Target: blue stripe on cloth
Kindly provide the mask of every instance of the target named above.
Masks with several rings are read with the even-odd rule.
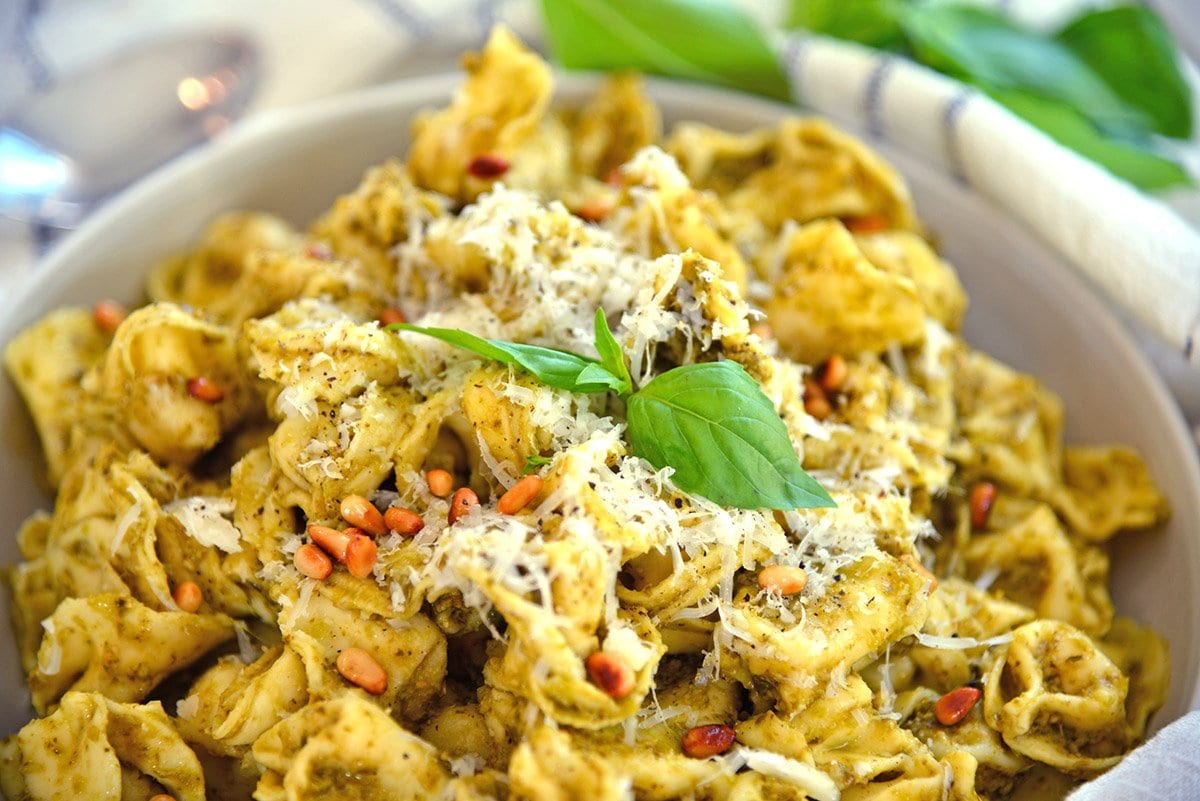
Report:
[[[881,58],[868,77],[865,85],[863,99],[863,110],[868,134],[874,139],[886,139],[886,123],[883,112],[883,99],[885,82],[895,66],[895,59],[889,56]]]
[[[434,26],[413,8],[403,0],[370,0],[371,4],[383,11],[390,19],[401,27],[414,39],[422,39],[434,33]]]
[[[500,4],[500,0],[481,0],[476,5],[473,14],[480,31],[481,38],[486,38],[494,26],[499,20],[499,15],[498,8]]]
[[[793,100],[802,104],[806,101],[803,93],[804,57],[808,49],[806,37],[799,35],[793,35],[788,37],[784,53],[784,69],[790,80]]]
[[[964,110],[976,94],[975,90],[965,88],[958,91],[945,105],[942,115],[942,123],[944,138],[944,153],[952,175],[961,184],[968,186],[970,182],[966,173],[958,135],[958,129],[959,121]]]
[[[42,10],[42,0],[25,0],[19,12],[19,19],[15,32],[14,48],[17,59],[26,73],[34,90],[43,91],[49,88],[54,82],[53,72],[40,52],[34,37],[35,18]]]

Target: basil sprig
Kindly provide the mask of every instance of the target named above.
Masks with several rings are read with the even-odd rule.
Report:
[[[1158,136],[1186,139],[1191,136],[1193,100],[1167,26],[1147,7],[1135,4],[1085,12],[1056,33],[1045,34],[1025,29],[999,13],[975,6],[902,0],[790,0],[783,6],[782,28],[800,28],[904,55],[975,87],[1059,142],[1145,190],[1193,183],[1186,171],[1163,151]],[[551,48],[566,68],[635,69],[726,86],[786,99],[786,82],[765,33],[734,0],[542,0],[545,26]]]
[[[726,507],[789,509],[834,506],[833,501],[823,487],[802,470],[784,423],[757,383],[737,362],[723,361],[679,366],[656,377],[627,399],[628,436],[632,451],[658,468],[669,465],[676,469],[671,479],[683,489],[696,492]]]
[[[683,491],[704,496],[722,505],[750,509],[783,509],[830,507],[836,505],[824,488],[803,470],[783,422],[757,382],[737,363],[726,361],[678,366],[657,376],[639,389],[635,389],[623,354],[601,309],[595,316],[595,345],[600,361],[566,351],[482,338],[459,329],[430,328],[401,323],[386,326],[390,330],[424,334],[483,357],[525,369],[545,384],[577,393],[615,392],[626,400],[628,441],[632,452],[658,469],[673,467],[672,481]],[[527,458],[526,473],[549,461],[540,456]]]
[[[790,98],[786,75],[760,27],[743,13],[734,0],[541,0],[550,46],[559,62],[568,68],[609,70],[630,69],[751,91],[783,100]]]
[[[404,323],[395,323],[386,327],[390,330],[415,332],[426,335],[492,360],[523,368],[549,386],[578,393],[590,393],[610,391],[628,391],[628,384],[605,368],[596,360],[566,351],[542,347],[482,338],[463,330],[431,327],[422,327]]]

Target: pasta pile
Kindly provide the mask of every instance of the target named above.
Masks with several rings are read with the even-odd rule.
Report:
[[[112,305],[54,311],[9,344],[4,359],[41,435],[56,505],[26,521],[17,535],[24,561],[11,571],[16,640],[37,717],[0,744],[0,786],[7,798],[343,799],[996,799],[1055,795],[1113,765],[1142,738],[1167,689],[1167,646],[1155,632],[1113,613],[1104,542],[1119,531],[1155,526],[1168,512],[1139,455],[1123,446],[1063,447],[1061,401],[1036,381],[969,347],[956,333],[968,302],[952,268],[930,248],[899,176],[863,145],[820,120],[787,118],[771,129],[733,134],[686,122],[666,135],[636,76],[613,76],[582,109],[552,111],[550,69],[503,28],[466,61],[469,76],[451,104],[418,120],[407,159],[379,165],[303,233],[264,213],[234,213],[216,220],[192,251],[154,267],[146,286],[149,302],[127,314]],[[732,359],[757,380],[780,414],[806,469],[834,496],[836,509],[733,510],[686,491],[628,451],[620,398],[551,388],[524,372],[382,324],[401,320],[593,355],[592,318],[602,308],[638,384],[678,365]]]

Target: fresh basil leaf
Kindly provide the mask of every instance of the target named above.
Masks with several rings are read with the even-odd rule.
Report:
[[[1056,38],[1093,70],[1126,103],[1142,111],[1152,121],[1155,132],[1176,138],[1191,138],[1193,113],[1191,92],[1181,73],[1175,48],[1170,33],[1159,17],[1149,8],[1141,6],[1122,6],[1083,14],[1060,32]]]
[[[551,463],[552,459],[538,454],[533,454],[526,457],[525,464],[522,474],[527,475],[534,473],[542,466]]]
[[[387,326],[388,330],[413,332],[426,335],[492,360],[520,367],[531,373],[544,383],[553,387],[579,393],[598,393],[612,390],[619,391],[622,387],[621,379],[605,370],[596,360],[565,351],[537,346],[485,339],[461,330],[418,326],[405,323],[395,323]]]
[[[781,99],[790,99],[789,85],[778,58],[760,28],[738,6],[735,0],[542,0],[542,11],[550,48],[562,66],[578,69],[612,70],[630,69],[735,88]]]
[[[1071,109],[1046,99],[1018,92],[992,92],[995,99],[1063,145],[1098,163],[1114,174],[1145,190],[1156,190],[1181,185],[1190,185],[1194,182],[1180,165],[1135,143],[1105,136],[1086,119]]]
[[[996,13],[979,8],[950,5],[913,6],[900,17],[901,24],[917,58],[923,63],[946,74],[990,91],[1018,91],[1056,101],[1082,114],[1107,131],[1134,135],[1149,130],[1150,122],[1141,112],[1125,103],[1078,57],[1062,43],[1023,29]]]
[[[898,15],[903,12],[903,4],[897,0],[791,0],[784,23],[787,28],[803,28],[813,32],[885,50],[900,50],[905,42]]]
[[[604,310],[598,307],[594,320],[595,347],[601,358],[601,364],[606,371],[620,379],[623,389],[617,389],[619,395],[628,395],[632,390],[632,382],[622,349],[609,328]]]
[[[667,466],[674,468],[672,481],[683,490],[704,496],[722,505],[750,509],[765,508],[786,509],[835,506],[829,494],[802,469],[783,421],[756,381],[736,362],[722,361],[676,367],[654,378],[627,400],[627,434],[633,453],[660,469]]]

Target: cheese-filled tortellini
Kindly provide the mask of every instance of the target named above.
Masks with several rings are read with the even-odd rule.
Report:
[[[1169,688],[1169,647],[1147,622],[1120,616],[1109,594],[1109,541],[1152,529],[1170,510],[1143,455],[1122,444],[1067,444],[1064,405],[1045,385],[969,345],[960,333],[968,300],[952,265],[940,256],[899,175],[864,143],[821,120],[785,117],[769,128],[735,133],[664,117],[638,75],[611,75],[581,104],[555,102],[553,70],[509,31],[499,27],[465,63],[464,82],[445,107],[417,115],[409,143],[309,221],[238,209],[211,220],[193,247],[148,268],[144,303],[55,310],[7,344],[3,361],[40,437],[52,502],[14,530],[22,560],[8,570],[16,651],[32,701],[31,721],[0,744],[0,792],[14,801],[71,799],[273,801],[440,799],[447,801],[1001,801],[1062,794],[1113,764],[1148,735]],[[830,499],[816,508],[724,507],[713,484],[759,503],[768,477],[797,463]],[[640,426],[638,402],[671,410]],[[737,375],[742,387],[711,384],[715,374]]]
[[[68,692],[52,714],[27,724],[20,732],[0,741],[0,788],[7,798],[34,801],[64,801],[78,798],[147,799],[165,793],[180,801],[205,801],[205,778],[199,760],[180,736],[159,702],[145,704],[119,703],[98,692]]]

